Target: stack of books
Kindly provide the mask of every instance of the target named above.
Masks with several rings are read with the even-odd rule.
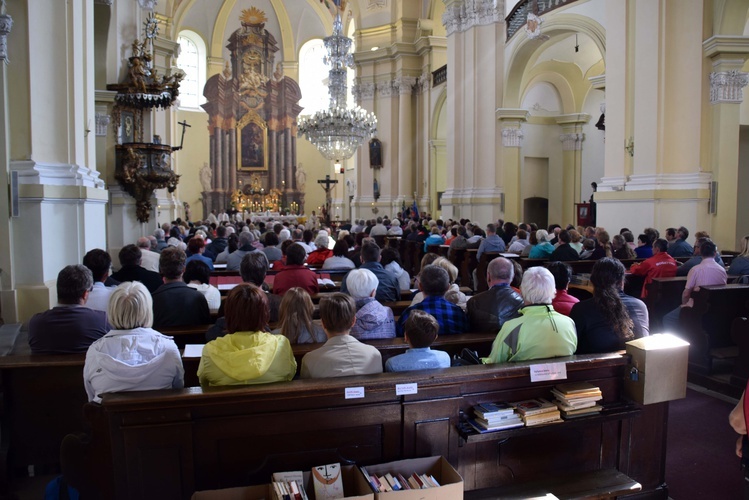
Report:
[[[425,489],[439,487],[441,486],[433,475],[413,473],[410,477],[406,477],[401,474],[395,474],[387,473],[381,476],[374,475],[370,475],[367,471],[365,467],[359,467],[361,472],[375,493],[416,489]]]
[[[272,500],[309,500],[304,487],[304,480],[302,471],[292,471],[290,472],[283,472],[273,473],[272,478]]]
[[[524,423],[513,407],[506,403],[483,403],[473,407],[474,418],[469,418],[468,423],[480,433],[496,431],[518,427],[522,427]]]
[[[527,427],[543,424],[561,422],[561,417],[560,412],[555,404],[545,399],[538,398],[520,401],[512,404],[512,405],[520,416]]]
[[[600,412],[603,408],[596,403],[602,399],[602,394],[600,388],[588,382],[574,382],[557,385],[552,391],[556,399],[556,404],[560,411],[563,418],[568,419],[591,415]]]

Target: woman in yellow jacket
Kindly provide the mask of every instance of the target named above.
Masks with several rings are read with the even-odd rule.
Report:
[[[225,307],[226,326],[229,334],[211,341],[204,347],[198,371],[201,386],[214,386],[259,384],[292,380],[296,372],[297,365],[288,339],[281,335],[275,335],[264,331],[269,319],[269,306],[265,292],[253,285],[244,283],[236,286],[227,297]]]

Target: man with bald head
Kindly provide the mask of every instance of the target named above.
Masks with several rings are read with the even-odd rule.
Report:
[[[504,323],[508,320],[519,316],[519,310],[523,305],[523,298],[509,286],[514,277],[514,267],[511,261],[502,257],[497,257],[488,263],[486,279],[489,289],[470,298],[467,303],[467,313],[470,324],[471,332],[498,332]]]
[[[148,237],[139,237],[135,245],[141,250],[141,259],[140,266],[149,271],[155,272],[159,273],[159,262],[160,254],[151,250],[151,242]]]

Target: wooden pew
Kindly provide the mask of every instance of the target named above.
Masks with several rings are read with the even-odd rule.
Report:
[[[681,308],[679,320],[680,333],[686,341],[690,342],[689,356],[690,368],[703,372],[711,373],[714,358],[728,358],[738,356],[738,349],[731,338],[731,328],[734,319],[745,315],[745,305],[749,297],[749,285],[728,284],[730,285],[703,286],[692,292],[691,296],[694,302],[694,306]]]
[[[473,282],[472,273],[478,267],[477,253],[477,249],[471,248],[465,249],[464,257],[459,268],[461,279],[461,286],[469,287],[475,290]]]
[[[83,368],[86,354],[50,355],[31,354],[26,332],[21,332],[11,352],[6,356],[0,356],[0,380],[2,391],[2,399],[0,426],[0,473],[0,492],[6,491],[15,471],[25,472],[28,465],[56,470],[59,465],[60,443],[66,434],[85,430],[87,425],[81,410],[87,399],[83,383]],[[496,334],[472,333],[440,336],[433,344],[433,348],[446,351],[452,356],[459,353],[466,347],[478,351],[480,356],[488,356]],[[205,332],[210,325],[198,325],[193,327],[182,327],[161,330],[173,336],[179,346],[189,343],[205,344]],[[384,362],[392,356],[403,353],[409,347],[402,338],[364,341],[381,350]],[[197,371],[200,358],[183,358],[186,387],[199,386]],[[321,344],[299,344],[292,347],[299,367],[304,355]]]
[[[673,277],[671,278],[655,278],[647,287],[648,295],[644,301],[648,309],[650,324],[650,331],[654,333],[658,333],[662,331],[662,320],[663,316],[680,305],[682,293],[686,284],[686,277]]]
[[[188,498],[194,491],[266,483],[274,470],[303,470],[330,461],[365,465],[412,457],[443,455],[463,476],[465,491],[526,483],[552,472],[574,474],[602,469],[617,469],[642,485],[644,496],[665,498],[665,460],[668,404],[611,406],[603,414],[553,425],[516,429],[488,434],[464,434],[459,427],[461,416],[477,403],[547,397],[556,381],[530,383],[529,363],[499,365],[478,365],[438,370],[319,380],[304,380],[250,387],[175,390],[104,395],[102,405],[86,405],[86,413],[93,429],[90,439],[70,436],[63,451],[66,478],[84,494],[113,499]],[[602,388],[605,404],[621,402],[621,386],[628,364],[626,356],[611,354],[554,359],[566,362],[569,381],[591,381]],[[396,396],[396,384],[417,383],[417,395]],[[345,399],[345,388],[364,387],[364,398]]]

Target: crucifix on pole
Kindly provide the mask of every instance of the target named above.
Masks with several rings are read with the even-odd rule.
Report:
[[[171,148],[174,151],[178,151],[182,149],[183,145],[186,128],[190,128],[191,126],[186,121],[186,120],[181,121],[183,122],[178,122],[178,125],[182,126],[182,132],[180,146]]]
[[[339,181],[335,179],[330,179],[330,175],[326,175],[325,178],[317,181],[325,191],[326,195],[326,202],[323,213],[323,217],[326,221],[326,223],[329,223],[329,216],[330,206],[332,201],[331,192],[333,188]]]

